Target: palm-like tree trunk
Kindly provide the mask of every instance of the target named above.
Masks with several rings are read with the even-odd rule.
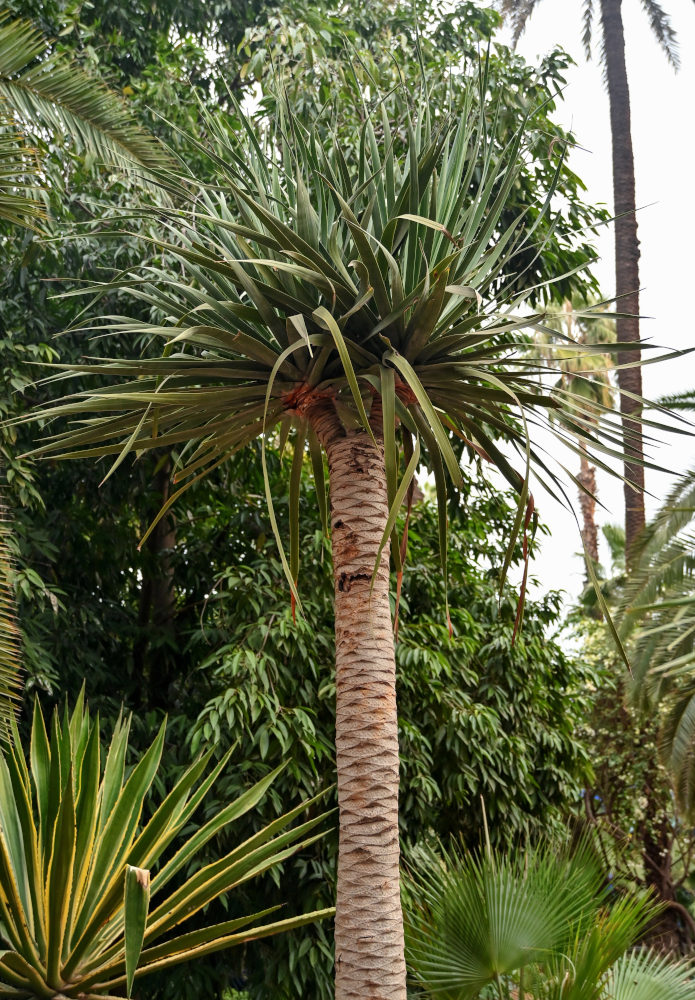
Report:
[[[344,432],[334,412],[326,408],[311,419],[329,459],[332,546],[335,588],[336,672],[336,748],[339,806],[339,853],[335,937],[336,959],[336,1000],[406,1000],[403,930],[399,877],[398,792],[399,768],[394,646],[389,593],[389,546],[383,552],[372,588],[371,580],[389,511],[383,451],[376,431],[376,445],[364,431]]]
[[[639,243],[637,232],[634,163],[631,133],[630,106],[625,57],[624,33],[621,10],[622,0],[601,0],[601,15],[604,43],[605,64],[609,98],[612,146],[615,229],[616,293],[619,299],[617,304],[619,311],[630,314],[617,320],[617,338],[619,342],[639,342]],[[637,486],[638,490],[624,483],[625,507],[626,555],[628,562],[637,536],[645,524],[644,500],[643,496],[644,480],[642,435],[638,421],[641,411],[641,404],[623,393],[642,396],[642,381],[640,367],[618,368],[625,453],[625,479]],[[634,351],[618,352],[618,365],[637,361],[638,354]]]
[[[591,464],[587,451],[580,440],[581,455],[578,481],[582,489],[579,494],[580,505],[582,516],[582,527],[581,532],[587,555],[596,565],[598,561],[598,531],[595,518],[596,504],[596,467]],[[587,569],[586,578],[587,585],[589,582],[589,575]]]

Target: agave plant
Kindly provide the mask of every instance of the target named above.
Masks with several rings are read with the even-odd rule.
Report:
[[[624,896],[611,899],[611,892],[587,844],[570,853],[553,845],[506,857],[489,850],[480,856],[452,851],[439,856],[425,852],[404,886],[407,956],[412,975],[427,996],[443,1000],[472,1000],[483,995],[501,1000],[516,996],[530,1000],[640,1000],[644,997],[680,1000],[692,996],[695,988],[690,967],[641,950],[626,954],[659,908],[648,896]]]
[[[405,998],[405,985],[398,846],[398,751],[394,651],[389,590],[389,549],[400,585],[406,546],[397,532],[397,513],[412,494],[414,472],[421,463],[432,469],[438,497],[444,607],[446,603],[447,481],[461,485],[461,451],[495,465],[520,494],[505,563],[505,572],[520,535],[531,524],[530,470],[534,461],[548,487],[559,490],[559,478],[534,446],[528,427],[564,405],[607,469],[620,452],[620,431],[568,387],[547,387],[547,363],[518,342],[519,330],[542,326],[542,314],[520,313],[521,302],[506,291],[508,275],[518,284],[517,251],[533,245],[535,223],[522,216],[501,232],[499,221],[533,128],[528,124],[501,149],[489,124],[485,78],[454,113],[448,114],[446,96],[392,94],[364,108],[362,131],[342,148],[330,119],[303,124],[279,98],[270,117],[252,121],[238,109],[230,121],[203,114],[208,144],[195,143],[212,162],[209,186],[188,175],[177,181],[192,199],[191,211],[168,214],[168,233],[156,245],[157,260],[92,290],[99,294],[128,289],[136,302],[151,309],[150,322],[109,315],[96,322],[99,332],[165,342],[161,356],[109,361],[95,359],[57,374],[96,377],[95,386],[49,406],[30,418],[72,417],[73,425],[44,442],[43,453],[66,457],[113,456],[112,472],[130,452],[178,448],[176,479],[183,484],[162,509],[162,517],[184,489],[258,437],[265,468],[265,440],[271,435],[293,447],[289,510],[289,554],[286,558],[269,488],[265,486],[271,522],[280,549],[294,604],[302,612],[297,585],[299,566],[298,509],[301,466],[308,451],[315,475],[318,510],[328,531],[323,452],[328,460],[335,591],[337,694],[336,742],[340,816],[336,935],[336,997]],[[573,431],[555,421],[552,431],[574,447]],[[567,346],[584,354],[617,347]]]
[[[292,828],[291,823],[317,800],[306,801],[280,817],[225,856],[190,873],[203,847],[222,829],[256,805],[278,772],[272,772],[180,842],[180,837],[229,759],[229,754],[205,774],[211,754],[204,754],[191,764],[145,824],[141,824],[143,804],[156,775],[164,744],[164,723],[151,746],[131,769],[126,766],[129,720],[118,719],[106,757],[102,760],[98,718],[92,722],[81,695],[71,716],[55,713],[48,734],[40,708],[35,704],[29,758],[26,762],[16,736],[13,747],[0,761],[0,920],[6,949],[0,958],[0,996],[9,998],[100,997],[131,992],[133,979],[196,957],[299,926],[334,912],[326,910],[279,921],[263,922],[278,906],[211,926],[185,930],[180,927],[220,895],[266,871],[323,834],[312,833],[325,817],[319,814]],[[176,850],[165,860],[166,849],[174,843]]]

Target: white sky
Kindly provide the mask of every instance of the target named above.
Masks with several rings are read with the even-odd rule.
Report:
[[[690,0],[664,0],[680,43],[681,69],[676,75],[653,37],[639,0],[623,0],[638,206],[638,228],[641,245],[641,315],[649,317],[641,324],[641,338],[676,349],[695,346],[691,283],[695,286],[694,128],[695,82],[695,4]],[[537,8],[517,48],[530,63],[560,44],[578,63],[567,74],[568,85],[554,117],[562,126],[570,127],[586,151],[574,150],[570,164],[588,186],[586,200],[612,207],[611,152],[608,103],[597,58],[586,63],[581,42],[581,0],[544,0]],[[551,529],[553,538],[546,538],[531,570],[543,589],[564,589],[574,598],[582,588],[583,563],[577,553],[581,546],[573,516],[547,496],[538,496],[541,518]],[[695,387],[695,354],[644,369],[644,395],[648,398]],[[651,457],[676,475],[695,464],[695,438],[680,437],[664,443]],[[598,482],[599,497],[608,511],[599,510],[599,522],[622,521],[622,483],[601,472]],[[598,247],[602,259],[596,268],[605,296],[614,295],[613,232],[608,229]],[[648,513],[656,509],[674,477],[647,471]],[[594,36],[598,38],[601,24],[596,20]]]

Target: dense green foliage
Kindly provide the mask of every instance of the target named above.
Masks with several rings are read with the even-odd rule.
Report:
[[[21,455],[32,444],[27,431],[3,428],[1,444],[15,524],[16,583],[25,638],[27,682],[48,703],[76,696],[85,677],[90,701],[112,725],[122,701],[133,713],[133,760],[148,744],[165,711],[170,717],[159,789],[181,773],[195,749],[232,750],[232,767],[205,808],[207,819],[251,781],[289,759],[258,818],[247,817],[247,834],[282,811],[286,801],[327,788],[334,779],[330,550],[318,527],[313,487],[303,480],[300,499],[303,545],[300,590],[305,612],[294,621],[264,498],[258,451],[236,458],[190,491],[141,552],[135,547],[170,489],[170,455],[166,450],[127,465],[99,489],[105,468],[86,463],[34,463]],[[469,477],[451,506],[449,599],[454,636],[448,639],[434,506],[422,503],[414,511],[401,605],[398,648],[402,768],[402,833],[406,846],[452,833],[477,846],[483,798],[494,839],[507,845],[561,824],[566,805],[579,799],[587,769],[587,752],[574,723],[587,704],[586,682],[596,683],[595,664],[571,661],[549,637],[559,611],[555,596],[527,603],[522,635],[511,642],[518,592],[508,587],[498,599],[499,571],[514,512],[508,498],[490,489],[472,490]],[[391,53],[400,50],[402,70],[412,80],[418,72],[411,5],[336,8],[329,16],[299,4],[237,4],[74,5],[13,3],[54,38],[56,51],[69,53],[123,92],[131,108],[179,150],[184,142],[160,116],[187,131],[195,127],[199,109],[181,98],[193,80],[207,106],[229,105],[226,84],[236,93],[267,86],[276,70],[289,86],[289,73],[310,114],[328,95],[354,91],[342,38],[346,34],[359,81],[371,74],[386,88],[395,78]],[[110,215],[134,201],[133,185],[105,171],[63,135],[34,135],[51,182],[45,196],[54,242],[40,243],[30,234],[4,227],[0,241],[3,369],[0,410],[7,417],[45,401],[46,389],[32,384],[35,362],[76,361],[86,353],[114,357],[124,349],[117,337],[91,345],[83,332],[54,337],[74,322],[83,301],[55,296],[151,259],[143,222],[128,221],[130,235],[116,244],[106,236]],[[329,928],[322,925],[267,947],[183,968],[147,983],[147,998],[221,997],[226,987],[248,980],[253,997],[329,997],[332,961]],[[494,44],[489,60],[492,103],[504,95],[495,124],[500,140],[510,136],[531,104],[543,108],[509,215],[528,207],[530,224],[539,218],[537,188],[548,186],[566,136],[552,120],[568,57],[556,52],[536,68]],[[438,9],[422,28],[421,51],[431,76],[479,59],[497,19],[473,4],[461,4],[456,14]],[[568,272],[589,256],[584,233],[573,239],[570,231],[599,222],[603,215],[581,203],[581,180],[564,164],[559,177],[557,228],[526,272],[526,283]],[[328,838],[284,867],[282,894],[298,911],[331,903],[336,843]],[[268,456],[275,507],[285,531],[290,497],[277,453]],[[557,294],[593,290],[592,279],[578,276],[557,283]],[[241,892],[242,905],[260,910],[270,891]],[[105,313],[123,311],[121,294],[116,289],[99,305]],[[188,165],[202,176],[206,164],[194,154]],[[223,900],[209,918],[226,920]],[[518,547],[512,569],[520,576]],[[151,318],[145,304],[136,318]]]
[[[692,860],[695,842],[687,813],[678,808],[678,772],[670,770],[662,736],[669,700],[639,705],[629,694],[639,675],[626,676],[621,660],[599,621],[580,613],[572,616],[577,655],[595,676],[587,692],[591,704],[579,722],[577,737],[589,751],[592,771],[578,816],[596,835],[606,871],[612,871],[627,884],[634,884],[652,890],[665,907],[661,916],[649,929],[649,940],[661,949],[687,955],[695,939],[695,899]],[[625,575],[618,559],[617,576],[602,581],[605,598],[615,607],[625,587]],[[632,657],[635,651],[630,644],[627,649]]]

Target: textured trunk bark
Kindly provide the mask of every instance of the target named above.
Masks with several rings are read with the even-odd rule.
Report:
[[[394,647],[389,594],[389,548],[385,547],[372,590],[370,584],[388,512],[383,450],[363,432],[344,432],[333,412],[311,419],[329,458],[331,525],[335,591],[336,674],[337,691],[336,742],[339,807],[339,853],[335,929],[336,967],[336,1000],[406,1000],[403,924],[400,899],[398,807],[399,766]]]
[[[601,15],[611,123],[615,228],[616,294],[620,297],[616,308],[630,315],[617,320],[617,338],[619,342],[635,342],[639,340],[639,242],[637,234],[634,164],[631,134],[630,106],[625,57],[624,35],[620,0],[601,0]],[[627,396],[623,392],[642,396],[641,368],[619,368],[618,374],[625,454],[625,479],[636,486],[624,485],[625,509],[626,555],[628,567],[636,538],[645,524],[644,497],[644,469],[640,462],[643,457],[643,445],[639,419],[642,407],[638,401]],[[634,351],[618,352],[618,365],[636,361],[639,355]]]
[[[585,488],[579,492],[579,498],[582,515],[582,527],[581,531],[584,544],[587,553],[594,563],[598,563],[598,532],[595,518],[596,502],[594,498],[596,491],[595,467],[590,463],[587,453],[579,442],[582,448],[580,460],[580,471],[578,477],[579,483]],[[587,569],[585,579],[587,586],[591,580]],[[589,491],[592,495],[588,495],[584,490]]]
[[[652,890],[656,899],[665,905],[664,910],[652,922],[645,933],[645,940],[652,947],[663,953],[682,955],[689,951],[692,941],[693,920],[685,909],[677,902],[672,867],[673,832],[672,825],[664,809],[663,776],[655,761],[645,774],[643,794],[648,802],[641,832],[645,886]],[[646,727],[645,736],[655,744],[658,737],[658,726],[653,722]]]

